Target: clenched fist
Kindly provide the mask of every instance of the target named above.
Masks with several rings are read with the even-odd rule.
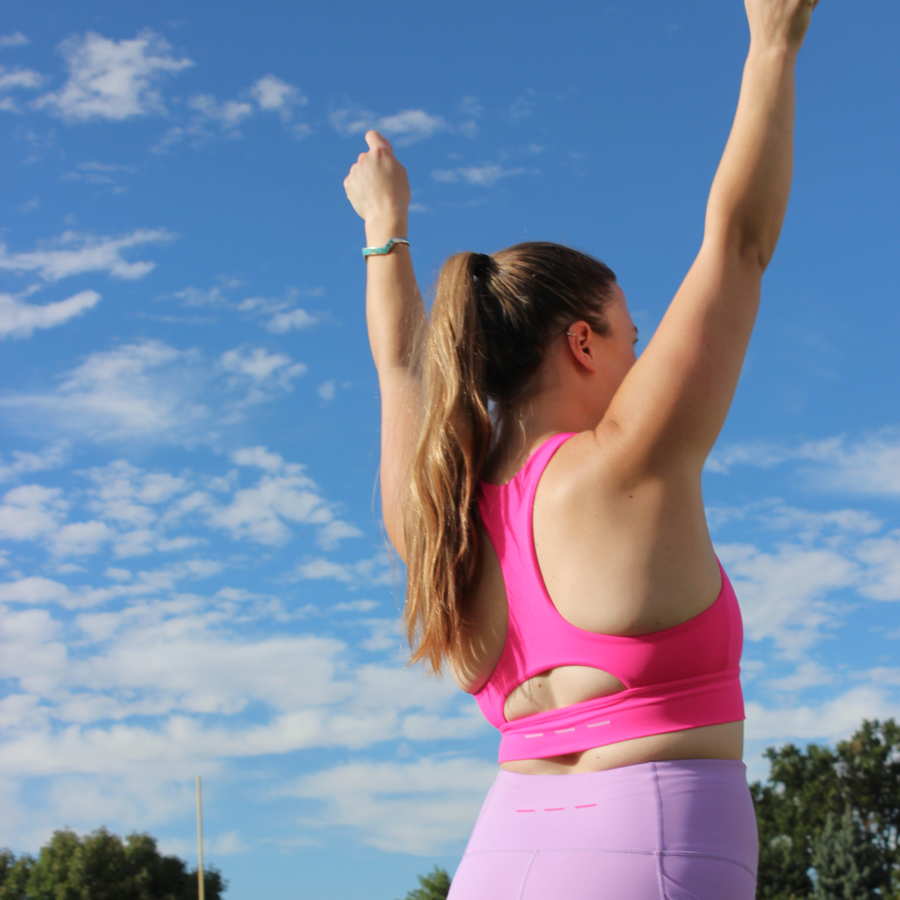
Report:
[[[810,23],[811,15],[819,0],[744,0],[750,27],[752,39],[765,45],[774,44],[785,44],[795,48],[801,45]]]
[[[390,143],[378,131],[371,130],[364,135],[369,147],[368,152],[361,153],[344,181],[344,186],[347,196],[355,210],[368,224],[381,221],[394,223],[406,221],[411,193],[406,170],[395,157]]]

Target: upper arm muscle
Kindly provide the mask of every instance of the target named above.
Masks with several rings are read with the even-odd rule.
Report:
[[[621,450],[620,456],[631,477],[647,473],[659,473],[674,465],[682,469],[684,462],[700,470],[723,425],[736,388],[758,308],[762,271],[756,258],[743,257],[722,244],[705,243],[671,303],[654,336],[617,391],[597,432],[614,433],[614,442]]]

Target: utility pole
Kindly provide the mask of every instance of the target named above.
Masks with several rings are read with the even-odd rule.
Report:
[[[199,774],[196,779],[197,815],[198,843],[198,878],[199,900],[205,900],[204,893],[203,843],[202,814],[201,779]]]

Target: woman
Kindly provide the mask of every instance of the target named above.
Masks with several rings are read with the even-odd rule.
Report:
[[[591,257],[551,243],[520,244],[494,254],[462,253],[449,258],[440,273],[430,321],[426,318],[405,242],[410,186],[387,141],[375,131],[344,183],[367,228],[367,323],[382,394],[382,502],[387,534],[407,566],[406,620],[413,654],[440,672],[443,661],[501,732],[500,766],[451,887],[451,899],[749,900],[754,897],[758,851],[756,823],[742,758],[744,709],[739,677],[742,636],[740,609],[710,541],[701,493],[701,470],[729,410],[756,315],[763,273],[774,251],[788,201],[791,177],[795,61],[817,0],[746,0],[751,39],[735,121],[710,193],[702,248],[645,352],[635,360],[636,329],[612,270]]]

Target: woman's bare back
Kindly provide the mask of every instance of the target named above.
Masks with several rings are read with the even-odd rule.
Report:
[[[590,430],[567,440],[551,459],[539,483],[534,503],[533,526],[537,557],[548,593],[562,616],[576,627],[601,634],[633,636],[669,629],[697,616],[714,602],[721,588],[720,574],[705,519],[699,475],[671,476],[625,485],[616,477],[614,460],[604,467],[596,433]],[[632,739],[560,757],[506,762],[502,768],[528,774],[591,771],[653,760],[684,758],[743,758],[743,720]],[[470,599],[472,620],[465,675],[457,669],[455,676],[464,690],[478,690],[498,663],[505,641],[507,610],[506,594],[499,562],[486,534],[482,531],[482,566]],[[611,672],[582,666],[562,666],[534,676],[515,689],[506,700],[503,714],[508,721],[610,694],[626,688]],[[491,482],[506,483],[525,460],[496,468]]]

